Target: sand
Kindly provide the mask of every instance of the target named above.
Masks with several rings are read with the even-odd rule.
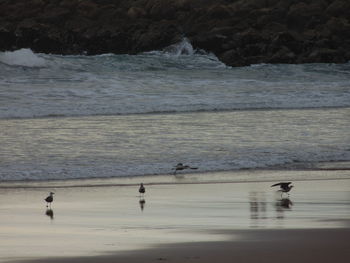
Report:
[[[0,189],[0,262],[180,262],[347,262],[350,255],[350,224],[350,179],[326,180],[294,181],[295,187],[289,195],[282,198],[270,185],[276,181],[248,182],[204,182],[186,181],[187,176],[169,181],[158,178],[159,183],[155,183],[150,179],[146,179],[146,194],[143,202],[138,195],[138,177],[131,180],[108,180],[86,181],[83,186],[60,182],[51,182],[22,185],[3,185]],[[46,209],[44,199],[49,191],[55,192],[55,199],[51,209]]]
[[[228,241],[168,244],[151,249],[143,250],[138,250],[127,253],[122,253],[111,255],[84,257],[58,258],[53,258],[29,261],[23,262],[33,262],[66,263],[71,262],[76,263],[80,263],[84,262],[89,263],[99,262],[104,263],[121,262],[138,263],[142,262],[147,263],[155,262],[194,263],[196,262],[207,263],[217,262],[228,263],[236,262],[241,263],[250,263],[257,262],[262,263],[293,262],[310,263],[314,262],[327,263],[331,262],[344,263],[348,261],[350,255],[349,244],[349,237],[350,233],[349,229],[324,229],[302,230],[298,229],[296,230],[273,230],[235,231],[230,234],[240,236],[240,240]]]

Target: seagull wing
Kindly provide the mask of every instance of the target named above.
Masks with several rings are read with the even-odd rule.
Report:
[[[277,186],[281,185],[281,183],[278,183],[271,185],[271,187]]]
[[[282,185],[280,186],[284,187],[288,187],[290,183],[291,185],[291,182],[284,182],[280,184]]]
[[[291,182],[279,182],[281,183],[277,183],[273,185],[270,186],[272,187],[277,186],[281,186],[281,188],[288,187],[289,184],[291,184]]]

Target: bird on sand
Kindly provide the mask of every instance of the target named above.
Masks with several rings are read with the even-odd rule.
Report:
[[[295,186],[291,185],[290,186],[291,182],[279,182],[281,183],[277,183],[273,185],[271,185],[271,187],[278,186],[280,186],[280,190],[278,191],[281,191],[281,194],[286,193],[287,193]]]
[[[184,165],[181,163],[179,163],[172,169],[175,170],[174,173],[175,176],[177,174],[175,173],[179,170],[192,169],[199,169],[196,167],[191,167],[188,165]]]
[[[46,203],[47,201],[47,206],[46,204],[47,208],[50,203],[50,207],[52,202],[53,202],[53,197],[54,193],[52,192],[50,192],[48,197],[45,198]]]
[[[139,192],[141,197],[141,194],[143,196],[145,192],[145,188],[142,182],[140,185]]]

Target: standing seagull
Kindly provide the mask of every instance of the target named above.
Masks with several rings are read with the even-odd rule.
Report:
[[[141,198],[141,194],[143,196],[145,192],[145,188],[142,182],[139,189],[140,196]]]
[[[196,167],[191,167],[188,165],[183,165],[182,163],[178,163],[173,169],[173,170],[175,169],[174,175],[176,175],[176,173],[178,170],[193,169],[199,169]]]
[[[54,193],[52,192],[50,192],[49,196],[45,198],[46,203],[47,201],[47,206],[46,204],[47,208],[50,203],[50,207],[52,202],[53,202],[53,197]]]
[[[291,182],[279,182],[281,183],[277,183],[271,186],[272,187],[276,186],[280,186],[281,195],[284,193],[288,193],[294,186],[289,184],[291,184]]]

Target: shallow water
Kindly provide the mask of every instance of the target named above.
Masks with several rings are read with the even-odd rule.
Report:
[[[0,234],[0,262],[7,260],[68,256],[82,256],[101,255],[135,249],[144,249],[160,244],[230,240],[237,237],[234,231],[245,229],[299,229],[338,228],[347,227],[350,216],[350,180],[296,181],[289,197],[283,196],[270,186],[273,182],[245,183],[206,184],[177,185],[146,185],[145,203],[141,203],[138,194],[138,186],[108,186],[100,187],[28,188],[0,189]],[[43,200],[46,196],[45,190],[55,191],[54,201],[49,214]],[[285,172],[281,172],[281,177],[286,177]]]
[[[172,49],[174,53],[156,52],[136,55],[64,56],[35,54],[28,50],[0,53],[0,181],[93,178],[171,174],[175,165],[179,162],[200,168],[190,172],[226,171],[255,168],[289,167],[293,165],[309,167],[319,162],[331,162],[350,161],[350,64],[260,65],[237,68],[226,67],[212,55],[196,53],[186,41]]]
[[[349,147],[350,111],[347,107],[338,109],[312,110],[235,111],[230,112],[142,115],[77,117],[5,120],[0,120],[2,132],[0,139],[1,148],[0,155],[2,168],[0,174],[1,180],[54,179],[64,179],[163,174],[173,174],[173,165],[180,161],[199,167],[198,171],[236,170],[246,168],[272,167],[279,165],[306,163],[349,159],[350,151]]]

